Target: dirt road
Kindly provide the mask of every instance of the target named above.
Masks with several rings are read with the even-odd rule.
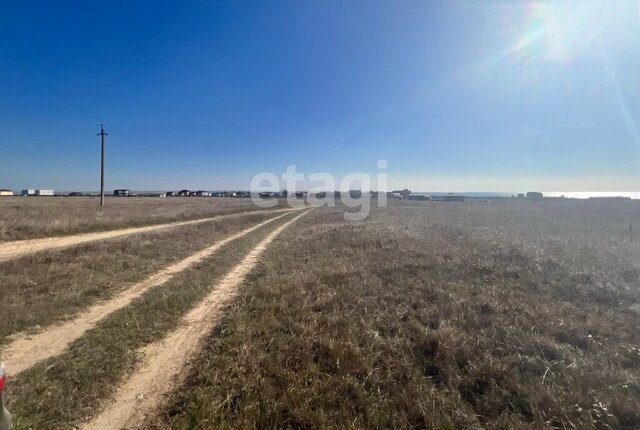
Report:
[[[249,272],[256,266],[260,257],[274,239],[286,228],[309,211],[305,211],[276,229],[247,254],[243,261],[231,270],[209,295],[185,316],[179,324],[178,328],[161,341],[150,345],[143,349],[145,359],[142,365],[115,393],[113,402],[95,418],[82,427],[88,430],[103,430],[140,428],[148,415],[154,413],[161,404],[163,396],[176,384],[180,383],[187,362],[197,351],[204,337],[209,334],[221,318],[224,307],[237,296],[240,286]]]
[[[165,283],[178,273],[187,269],[209,257],[225,245],[250,233],[255,230],[287,215],[286,213],[269,219],[219,241],[212,245],[184,259],[177,262],[120,293],[112,299],[92,306],[76,317],[59,325],[52,326],[34,335],[19,334],[13,337],[12,342],[4,348],[0,356],[13,377],[43,360],[63,353],[70,344],[96,325],[100,321],[112,313],[126,306],[149,290]]]
[[[68,236],[53,237],[38,239],[23,240],[3,243],[0,243],[0,262],[6,261],[45,250],[56,250],[96,241],[121,237],[136,234],[145,233],[182,226],[196,224],[227,218],[259,213],[276,213],[286,211],[291,211],[291,209],[279,209],[268,211],[249,211],[200,219],[159,224],[148,226],[122,229],[91,233],[87,233]]]

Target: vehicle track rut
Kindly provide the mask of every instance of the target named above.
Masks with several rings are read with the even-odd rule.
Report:
[[[224,277],[211,293],[185,316],[174,331],[162,340],[143,348],[144,359],[142,364],[134,374],[118,388],[114,395],[114,400],[95,418],[81,427],[87,430],[127,429],[140,428],[148,416],[156,411],[161,404],[164,396],[174,385],[180,383],[185,366],[197,351],[202,341],[218,323],[224,309],[237,295],[241,284],[252,269],[257,265],[260,257],[276,237],[285,229],[309,211],[305,211],[278,227],[250,251],[243,260]]]
[[[36,334],[27,334],[23,333],[12,336],[12,341],[2,349],[1,357],[11,375],[14,376],[23,371],[46,359],[63,353],[70,344],[96,325],[100,321],[114,312],[126,306],[149,290],[165,283],[177,274],[193,266],[214,254],[225,245],[289,214],[285,213],[274,217],[225,238],[169,266],[140,282],[135,284],[109,300],[95,304],[75,317],[63,323],[51,326]]]
[[[275,213],[293,210],[289,208],[265,211],[259,210],[222,215],[213,217],[159,224],[141,227],[136,227],[114,230],[65,236],[60,236],[36,239],[31,239],[0,243],[0,262],[8,261],[13,259],[43,251],[50,250],[58,250],[90,242],[116,238],[137,234],[152,232],[181,226],[197,224],[232,217],[263,213]]]

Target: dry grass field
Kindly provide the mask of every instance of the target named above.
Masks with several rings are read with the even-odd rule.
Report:
[[[640,417],[640,246],[628,244],[628,221],[639,219],[639,203],[539,202],[401,204],[373,212],[370,218],[360,223],[344,222],[340,209],[318,209],[275,243],[233,307],[192,365],[186,383],[172,394],[169,405],[147,425],[156,428],[337,428],[522,429],[555,428],[639,429]]]
[[[345,208],[318,208],[307,212],[252,214],[37,254],[0,264],[0,282],[3,286],[3,312],[0,316],[0,361],[15,336],[50,330],[58,321],[70,320],[93,303],[107,302],[144,278],[235,233],[257,227],[100,320],[60,354],[53,355],[13,376],[9,367],[7,403],[17,429],[113,428],[92,424],[95,417],[111,408],[125,382],[140,374],[154,348],[184,325],[184,317],[212,296],[263,242],[281,227],[287,227],[268,245],[246,277],[230,278],[238,296],[228,304],[211,302],[224,310],[215,329],[201,339],[194,355],[185,356],[188,366],[164,375],[163,392],[132,392],[138,404],[155,395],[161,404],[137,412],[137,420],[147,420],[127,428],[188,429],[237,428],[640,429],[640,243],[629,243],[628,225],[640,226],[640,203],[557,200],[534,202],[512,200],[495,202],[391,202],[388,208],[375,208],[365,221],[349,222],[343,219]],[[124,208],[108,225],[128,226],[126,210],[136,223],[149,223],[143,209]],[[189,217],[201,209],[175,207],[170,217]],[[89,218],[76,215],[81,231],[92,230]],[[40,218],[30,234],[49,232]],[[2,214],[6,223],[19,223]]]
[[[87,197],[0,197],[0,242],[98,231],[112,229],[134,227],[167,222],[188,220],[260,209],[254,205],[250,199],[224,198],[106,198],[105,207],[99,208],[99,198]]]
[[[11,389],[12,411],[18,418],[15,428],[76,428],[78,424],[95,414],[99,406],[135,369],[142,359],[139,349],[162,338],[175,328],[181,317],[213,288],[218,280],[252,248],[274,226],[270,225],[259,229],[256,233],[234,241],[219,253],[177,276],[169,282],[150,291],[127,307],[113,313],[75,342],[66,353],[43,362],[23,372],[14,380]],[[286,215],[277,225],[293,215]],[[165,375],[169,381],[171,375]]]
[[[6,342],[8,335],[30,328],[44,326],[54,321],[70,317],[94,301],[109,298],[136,282],[172,263],[189,255],[221,238],[268,218],[273,215],[259,213],[235,218],[227,218],[155,233],[128,236],[122,239],[103,241],[58,251],[47,251],[6,262],[0,262],[0,280],[3,308],[0,314],[0,345]]]

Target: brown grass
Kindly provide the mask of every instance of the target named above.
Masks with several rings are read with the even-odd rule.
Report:
[[[140,280],[168,265],[214,243],[227,235],[232,234],[275,215],[258,213],[258,214],[212,221],[192,226],[186,226],[171,230],[94,243],[57,252],[45,252],[0,264],[0,284],[2,288],[2,311],[0,315],[0,346],[6,341],[8,335],[33,327],[44,326],[62,318],[70,317],[96,300],[108,298],[135,282]]]
[[[112,314],[71,345],[69,351],[61,356],[50,359],[22,373],[9,384],[9,408],[14,415],[16,429],[41,428],[64,429],[77,428],[78,424],[95,414],[100,404],[112,394],[118,384],[126,379],[140,361],[139,349],[163,337],[172,330],[183,315],[216,286],[217,281],[232,267],[242,260],[245,254],[272,230],[297,214],[288,214],[283,217],[223,247],[220,252],[191,269],[181,273],[166,284],[149,291],[130,305]]]
[[[385,210],[377,210],[363,223],[344,222],[341,208],[316,211],[273,244],[262,267],[254,273],[243,294],[192,366],[186,383],[172,395],[164,414],[149,421],[149,428],[487,428],[516,429],[555,428],[640,429],[640,245],[630,245],[626,235],[629,222],[638,220],[640,206],[636,203],[556,202],[397,204]]]
[[[0,201],[0,241],[7,241],[82,233],[202,218],[251,210],[261,210],[250,199],[222,198],[106,198],[106,207],[100,208],[98,199],[87,197],[2,197]]]

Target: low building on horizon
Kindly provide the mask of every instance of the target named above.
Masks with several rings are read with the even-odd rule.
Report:
[[[587,198],[589,199],[587,200],[594,201],[628,201],[633,199],[629,196],[591,196]]]
[[[113,193],[113,196],[116,197],[127,197],[131,196],[131,193],[129,189],[115,189]]]
[[[22,196],[54,196],[54,190],[48,189],[26,189],[22,190]]]
[[[428,201],[432,200],[431,196],[426,194],[416,193],[410,193],[406,198],[407,200],[418,201]]]
[[[411,193],[412,195],[411,190],[410,190],[406,188],[402,190],[393,190],[391,193],[392,196],[401,196],[401,198],[407,198]]]
[[[526,198],[532,200],[538,200],[544,198],[543,193],[539,192],[527,192],[526,194]]]
[[[453,202],[464,202],[466,198],[465,197],[464,195],[456,194],[455,194],[452,193],[445,196],[444,197],[444,201]]]

